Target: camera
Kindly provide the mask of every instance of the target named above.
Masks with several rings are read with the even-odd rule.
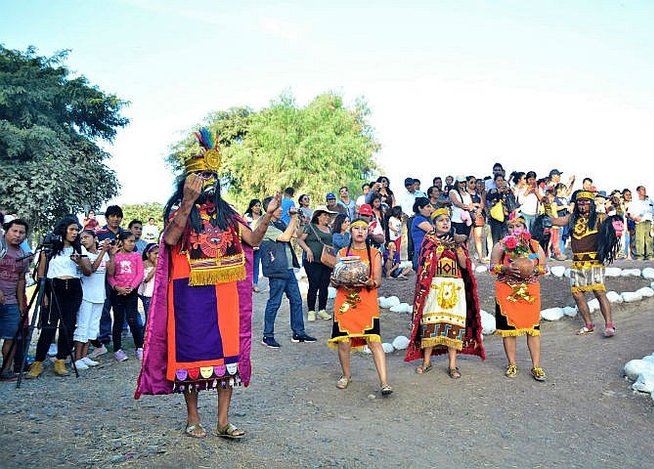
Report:
[[[51,232],[46,234],[42,242],[42,245],[46,248],[53,248],[55,243],[63,243],[63,239],[61,235],[57,235]]]

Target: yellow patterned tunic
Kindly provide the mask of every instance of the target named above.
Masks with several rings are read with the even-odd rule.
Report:
[[[421,337],[420,348],[440,346],[452,347],[458,350],[462,350],[465,331],[467,313],[465,287],[455,253],[451,251],[446,250],[437,262],[436,269],[425,304],[421,319]]]
[[[603,220],[598,213],[596,226],[592,228],[588,227],[588,219],[584,217],[578,218],[572,231],[571,242],[571,247],[573,254],[573,260],[570,272],[571,292],[601,291],[605,291],[604,279],[605,269],[604,265],[599,261],[598,256],[599,227]]]

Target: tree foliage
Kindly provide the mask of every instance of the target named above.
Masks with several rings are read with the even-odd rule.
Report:
[[[260,198],[282,190],[286,187],[294,187],[297,193],[308,193],[322,201],[326,192],[334,192],[342,185],[357,189],[376,167],[373,157],[379,146],[367,121],[369,110],[365,102],[360,98],[351,109],[346,107],[341,96],[331,93],[319,95],[305,107],[298,107],[290,94],[284,93],[267,107],[256,112],[243,108],[237,108],[224,112],[217,112],[209,116],[205,125],[220,135],[222,159],[221,175],[228,199],[243,209],[250,198]],[[173,147],[169,161],[178,163],[198,152],[198,148],[190,137]]]
[[[155,202],[154,203],[136,204],[121,205],[124,215],[122,224],[125,229],[132,220],[140,220],[145,226],[150,218],[154,218],[156,223],[160,230],[163,229],[163,222],[162,218],[163,210],[163,205],[159,203]]]
[[[128,119],[120,115],[120,111],[128,103],[113,95],[104,93],[82,76],[72,77],[64,64],[69,51],[61,51],[50,57],[39,57],[34,48],[28,48],[25,52],[10,50],[0,46],[0,181],[0,208],[26,219],[39,231],[50,229],[56,219],[68,213],[85,212],[88,208],[100,206],[106,200],[116,195],[119,186],[114,172],[104,164],[110,155],[96,144],[96,140],[112,141],[118,129],[128,124]]]

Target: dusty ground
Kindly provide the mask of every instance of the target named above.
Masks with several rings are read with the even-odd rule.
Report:
[[[619,334],[608,340],[597,334],[579,338],[572,333],[581,324],[578,318],[543,324],[543,365],[549,377],[546,383],[537,383],[528,375],[529,361],[524,339],[519,339],[519,376],[512,381],[503,376],[505,361],[500,338],[485,337],[487,360],[461,358],[462,379],[453,382],[446,374],[444,358],[435,359],[434,371],[421,377],[414,373],[414,365],[404,363],[402,351],[387,355],[388,367],[395,394],[381,399],[371,358],[357,353],[353,358],[353,384],[343,392],[333,386],[340,373],[336,353],[324,346],[332,324],[323,321],[307,324],[307,330],[321,340],[314,344],[291,344],[287,308],[279,313],[276,330],[282,349],[275,351],[259,345],[266,294],[256,294],[252,358],[254,371],[251,387],[236,389],[232,409],[232,420],[250,433],[245,441],[233,442],[211,437],[199,441],[182,436],[184,405],[181,396],[132,398],[139,363],[133,358],[121,365],[104,355],[101,366],[84,372],[79,379],[54,377],[50,367],[37,381],[24,381],[20,389],[9,383],[1,383],[0,442],[3,451],[0,467],[119,466],[146,467],[420,467],[651,467],[651,436],[654,432],[654,404],[649,396],[633,394],[621,373],[624,362],[654,352],[654,301],[650,299],[628,306],[618,305],[614,309]],[[566,279],[546,278],[543,284],[543,308],[572,304]],[[408,315],[383,312],[382,331],[385,342],[407,333]],[[478,275],[482,308],[493,312],[492,280],[487,274]],[[397,281],[382,285],[381,295],[397,294],[403,301],[411,302],[411,284]],[[210,429],[215,418],[215,396],[207,391],[200,396],[204,425]],[[650,283],[636,278],[609,278],[608,287],[617,291],[635,290]],[[643,262],[616,265],[643,267]]]

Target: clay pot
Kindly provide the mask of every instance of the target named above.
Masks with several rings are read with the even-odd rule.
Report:
[[[359,256],[350,256],[346,257],[340,258],[333,270],[332,275],[332,279],[336,284],[348,286],[355,285],[359,285],[363,283],[368,279],[369,271],[369,267],[361,261]]]
[[[520,277],[524,279],[529,277],[533,275],[534,263],[531,258],[525,257],[520,257],[512,260],[510,265],[515,266],[519,269]]]

